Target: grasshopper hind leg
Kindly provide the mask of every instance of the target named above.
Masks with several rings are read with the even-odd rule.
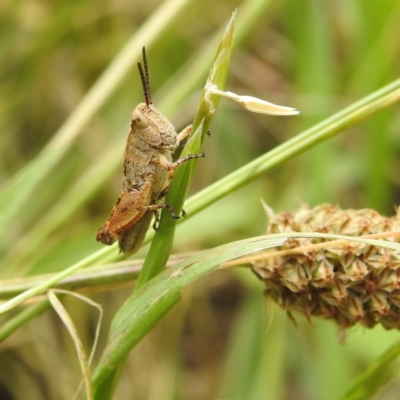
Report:
[[[176,214],[175,209],[170,205],[165,203],[163,204],[156,204],[146,207],[147,210],[139,220],[131,226],[119,233],[118,244],[121,252],[128,254],[134,254],[139,250],[144,240],[152,219],[153,213],[155,217],[153,228],[157,232],[160,220],[160,215],[159,210],[163,208],[167,208],[175,220],[180,218],[180,216]],[[182,217],[187,214],[182,210]]]
[[[118,244],[121,252],[128,254],[134,254],[140,249],[152,220],[152,211],[147,211],[137,222],[128,228],[123,231],[119,234]]]

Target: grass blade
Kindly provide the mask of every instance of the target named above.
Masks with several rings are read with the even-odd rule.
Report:
[[[100,392],[100,388],[109,375],[116,369],[129,352],[157,322],[179,300],[181,291],[187,284],[216,269],[222,263],[236,257],[266,248],[277,246],[283,243],[284,238],[274,238],[262,236],[225,245],[206,251],[187,260],[170,269],[166,270],[134,292],[134,295],[130,297],[119,311],[112,323],[108,345],[102,358],[93,376],[93,383],[96,393]]]

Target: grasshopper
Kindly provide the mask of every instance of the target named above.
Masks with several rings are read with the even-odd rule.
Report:
[[[168,119],[153,106],[150,90],[148,68],[145,47],[142,51],[144,71],[139,61],[138,66],[143,88],[145,103],[140,103],[133,111],[131,117],[131,128],[127,141],[124,153],[123,174],[123,192],[119,197],[107,221],[98,231],[96,239],[104,244],[109,245],[118,240],[121,251],[128,254],[133,254],[139,249],[151,222],[153,212],[156,217],[154,228],[158,222],[158,209],[167,208],[175,219],[180,219],[170,204],[160,202],[167,192],[175,168],[187,161],[197,158],[204,157],[204,153],[187,156],[172,162],[172,154],[184,138],[189,135],[192,129],[191,124],[178,134]]]

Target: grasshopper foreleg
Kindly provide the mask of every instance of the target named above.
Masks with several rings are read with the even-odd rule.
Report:
[[[179,143],[189,135],[192,131],[192,125],[189,125],[180,132],[177,136],[178,141]]]
[[[173,170],[185,162],[195,159],[200,158],[204,158],[205,156],[204,150],[203,152],[199,154],[195,154],[186,156],[179,159],[174,162],[169,161],[164,155],[160,154],[159,159],[159,163],[162,168],[168,171],[172,171]]]

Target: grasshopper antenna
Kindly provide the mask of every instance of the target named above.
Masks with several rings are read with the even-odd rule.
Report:
[[[141,78],[146,104],[148,106],[152,104],[152,101],[150,91],[149,77],[147,59],[146,54],[145,47],[142,48],[143,63],[144,67],[144,72],[140,62],[138,62],[138,67]]]

